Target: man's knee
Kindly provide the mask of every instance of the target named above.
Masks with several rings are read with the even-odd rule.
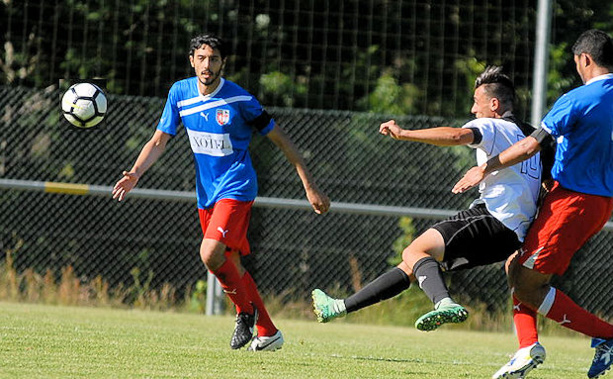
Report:
[[[210,239],[203,239],[200,248],[200,254],[202,262],[206,265],[209,270],[213,271],[217,269],[222,266],[226,259],[225,254],[225,245],[217,241]]]
[[[536,309],[540,306],[549,288],[549,283],[551,275],[544,274],[525,267],[519,263],[517,259],[512,259],[508,266],[508,274],[509,284],[513,291],[513,293],[518,300]]]

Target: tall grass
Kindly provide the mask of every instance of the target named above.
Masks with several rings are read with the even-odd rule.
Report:
[[[18,301],[59,305],[78,305],[124,307],[128,306],[143,309],[168,310],[175,309],[180,302],[176,299],[176,289],[168,283],[164,284],[160,289],[151,289],[150,285],[153,275],[149,273],[143,282],[140,271],[136,268],[132,270],[133,284],[129,286],[121,284],[111,289],[108,282],[99,275],[88,281],[77,277],[71,264],[62,268],[58,277],[51,269],[47,269],[42,275],[31,268],[27,268],[23,272],[19,273],[14,266],[13,255],[20,246],[19,244],[13,249],[5,250],[5,260],[0,266],[0,300]],[[189,287],[187,292],[191,295],[193,291]]]
[[[14,249],[5,250],[5,260],[0,266],[0,300],[58,305],[108,307],[198,313],[204,313],[206,301],[206,282],[201,280],[185,289],[185,296],[181,299],[176,296],[177,290],[169,283],[163,284],[159,289],[151,288],[152,272],[143,277],[139,269],[135,268],[131,271],[134,283],[129,286],[122,284],[112,288],[104,278],[97,276],[90,280],[77,277],[72,266],[63,267],[58,277],[48,268],[43,275],[30,268],[19,273],[14,266],[13,254],[20,247],[18,243]],[[417,318],[432,309],[432,304],[420,289],[415,285],[396,297],[361,310],[335,322],[346,323],[363,323],[383,325],[408,326],[412,327]],[[470,316],[466,322],[450,327],[463,329],[491,331],[508,331],[512,326],[512,316],[510,312],[492,312],[487,310],[486,304],[472,302],[459,296],[458,300],[469,309]],[[305,298],[293,290],[289,289],[279,294],[266,296],[265,301],[269,312],[277,318],[305,320],[314,318],[310,298]],[[362,286],[362,276],[356,260],[349,259],[351,271],[353,288],[357,292]],[[540,317],[539,325],[542,332],[557,334],[573,334],[564,332],[554,323]],[[349,296],[338,287],[325,289],[331,296],[342,298]],[[230,313],[233,308],[231,302],[226,298],[226,310]]]

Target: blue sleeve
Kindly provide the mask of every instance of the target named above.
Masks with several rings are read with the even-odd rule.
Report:
[[[241,109],[242,115],[246,122],[248,124],[252,125],[260,134],[264,136],[268,134],[274,127],[275,123],[274,119],[265,112],[260,104],[253,95],[250,101],[242,103],[242,107]],[[261,123],[265,120],[264,124]]]
[[[552,109],[548,113],[542,121],[541,126],[554,137],[558,137],[569,133],[580,115],[578,110],[569,93],[559,98],[555,103]]]
[[[168,96],[162,115],[158,124],[157,129],[161,131],[174,136],[177,131],[177,127],[181,121],[177,104],[177,86],[175,83],[171,88],[169,92]]]

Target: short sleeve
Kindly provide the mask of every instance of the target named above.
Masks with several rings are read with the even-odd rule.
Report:
[[[180,122],[180,118],[179,111],[177,105],[177,84],[174,84],[170,89],[164,109],[162,115],[158,124],[157,129],[161,131],[174,136],[177,132],[177,128]]]
[[[275,122],[262,107],[256,98],[252,96],[252,100],[242,103],[241,113],[247,124],[253,126],[261,135],[265,135],[269,133],[274,128]]]
[[[477,144],[469,144],[468,146],[472,148],[484,150],[489,156],[493,150],[496,130],[492,122],[486,122],[487,119],[484,118],[480,119],[476,119],[469,122],[462,126],[462,128],[473,128],[479,130],[482,136],[481,141]]]
[[[578,112],[573,105],[572,97],[567,94],[557,100],[552,108],[543,119],[541,125],[549,134],[556,138],[569,132],[576,121],[578,116]]]

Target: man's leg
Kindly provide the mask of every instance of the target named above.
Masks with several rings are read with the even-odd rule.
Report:
[[[322,291],[318,289],[312,290],[313,305],[318,321],[324,323],[328,322],[334,319],[356,311],[395,296],[409,288],[411,282],[410,275],[410,270],[403,262],[389,271],[381,275],[354,294],[345,299],[335,299],[330,297]]]
[[[270,316],[260,295],[255,282],[249,272],[245,272],[242,279],[250,300],[258,310],[258,319],[256,323],[258,335],[261,336],[273,336],[278,330],[274,324]]]
[[[395,268],[383,274],[357,292],[346,299],[335,299],[330,297],[322,291],[316,288],[312,293],[314,310],[317,316],[318,321],[324,323],[358,310],[390,298],[409,288],[413,272],[411,267],[404,258],[406,254],[410,263],[414,264],[413,258],[429,258],[437,268],[433,272],[428,268],[422,267],[431,267],[431,263],[421,267],[424,274],[429,273],[432,277],[426,285],[426,293],[436,293],[435,297],[438,298],[438,294],[442,294],[441,300],[445,299],[451,302],[438,265],[434,257],[440,260],[444,256],[445,243],[439,232],[434,229],[429,229],[412,242],[403,253],[403,261]],[[438,280],[433,276],[438,276]]]
[[[251,351],[273,351],[281,348],[284,342],[283,336],[280,330],[277,329],[270,316],[260,295],[255,282],[249,272],[247,272],[241,262],[241,257],[238,251],[234,251],[227,256],[235,265],[240,276],[249,300],[253,305],[257,311],[257,316],[255,325],[257,329],[257,333],[248,349]]]
[[[257,318],[256,310],[251,302],[238,270],[234,262],[225,256],[226,246],[222,243],[216,240],[204,238],[201,244],[200,254],[203,262],[207,267],[211,273],[215,275],[223,290],[226,294],[236,306],[237,316],[235,330],[231,340],[231,348],[238,349],[246,345],[252,338],[254,325]]]
[[[541,273],[520,265],[515,271],[516,275],[513,279],[515,294],[519,300],[536,310],[541,314],[563,326],[593,338],[592,347],[596,347],[596,355],[587,376],[593,378],[607,371],[613,362],[613,325],[606,322],[581,307],[573,301],[564,293],[549,285],[550,275]]]
[[[539,313],[565,327],[579,332],[592,337],[607,339],[613,339],[613,325],[602,320],[578,305],[573,301],[564,293],[549,285],[551,275],[541,273],[523,266],[519,265],[512,280],[515,296],[522,302]]]
[[[544,362],[546,355],[545,348],[538,342],[537,321],[537,312],[533,309],[520,302],[513,293],[512,288],[513,310],[513,319],[519,344],[519,348],[509,362],[501,367],[492,377],[493,379],[515,377],[525,377],[532,370]],[[514,253],[506,262],[505,268],[509,279],[509,287],[513,288],[511,281],[514,274],[512,270],[516,270],[517,265],[512,264],[517,260],[518,254]]]
[[[538,342],[537,319],[537,312],[532,308],[521,303],[514,294],[514,287],[512,283],[517,275],[515,272],[520,265],[516,263],[519,257],[519,252],[516,252],[510,256],[505,263],[505,269],[507,276],[509,287],[511,289],[513,304],[513,318],[520,349],[533,345]]]
[[[465,321],[468,316],[467,310],[452,300],[450,296],[442,274],[442,271],[438,262],[443,260],[445,251],[445,242],[442,235],[438,230],[431,228],[415,240],[403,251],[403,261],[412,271],[420,287],[435,305],[435,310],[420,317],[415,324],[416,328],[423,331],[431,331],[446,323],[457,323]]]

